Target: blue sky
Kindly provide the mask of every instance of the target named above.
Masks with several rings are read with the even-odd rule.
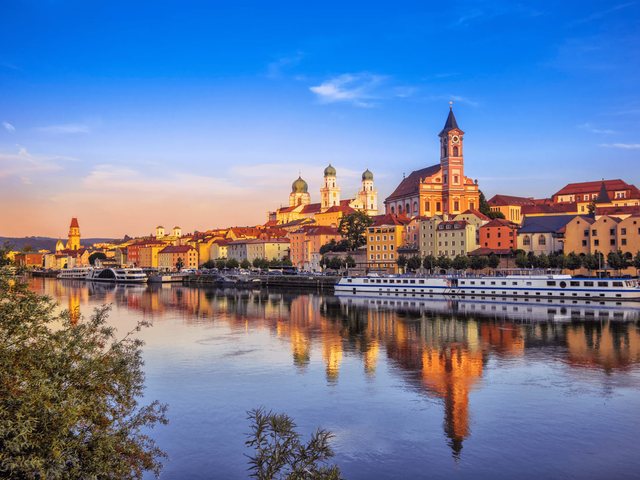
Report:
[[[182,227],[184,232],[265,222],[266,212],[288,202],[289,187],[301,171],[314,201],[318,201],[323,168],[330,162],[336,167],[343,199],[355,195],[365,168],[374,172],[380,207],[405,174],[439,162],[438,136],[447,116],[450,100],[465,137],[465,175],[477,180],[488,198],[497,193],[547,198],[568,183],[619,178],[640,187],[640,78],[640,2],[531,2],[492,1],[406,2],[241,3],[150,1],[2,1],[0,48],[0,235],[65,236],[71,216],[78,216],[83,236],[149,235],[157,225]]]

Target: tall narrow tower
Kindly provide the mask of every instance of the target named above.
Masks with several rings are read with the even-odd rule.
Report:
[[[450,111],[443,130],[439,134],[441,141],[441,150],[442,186],[443,214],[455,214],[463,212],[465,195],[464,178],[463,137],[464,133],[458,126],[452,110],[452,106],[450,106]]]
[[[67,245],[67,249],[72,250],[76,250],[80,249],[80,238],[79,225],[76,217],[73,217],[71,221],[69,232]]]
[[[333,206],[340,205],[340,188],[337,182],[335,168],[330,165],[324,170],[324,181],[323,186],[321,189],[321,214]]]
[[[362,185],[361,189],[358,193],[358,199],[363,203],[364,212],[368,215],[373,216],[377,215],[377,191],[373,185],[373,174],[367,169],[362,175]]]

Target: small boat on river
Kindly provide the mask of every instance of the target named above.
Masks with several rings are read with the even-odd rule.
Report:
[[[408,293],[422,296],[435,294],[464,297],[487,296],[492,297],[561,298],[612,301],[626,300],[640,301],[640,286],[636,278],[593,278],[575,277],[553,270],[531,269],[506,269],[496,271],[494,276],[460,275],[422,276],[393,276],[381,277],[377,276],[349,277],[342,278],[335,286],[335,292],[402,294]]]
[[[123,283],[146,283],[148,279],[144,272],[141,268],[107,268],[94,270],[85,280],[92,281]]]

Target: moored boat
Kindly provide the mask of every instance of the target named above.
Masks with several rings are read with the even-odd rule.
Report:
[[[436,294],[443,295],[469,297],[481,296],[500,297],[557,298],[600,300],[640,300],[640,287],[637,279],[623,278],[580,278],[550,270],[524,269],[514,269],[510,270],[497,270],[495,276],[457,275],[431,276],[423,277],[397,276],[383,277],[371,276],[342,278],[335,287],[336,292],[357,292],[428,295]]]
[[[141,268],[104,268],[106,269],[93,270],[89,276],[86,279],[90,281],[113,282],[118,283],[147,283],[147,277]]]
[[[58,279],[71,279],[84,280],[90,275],[93,270],[93,267],[74,267],[74,268],[62,270],[56,277]]]

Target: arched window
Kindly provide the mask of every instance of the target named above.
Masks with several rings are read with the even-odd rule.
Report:
[[[412,214],[411,213],[411,207],[409,203],[407,203],[406,206],[405,213],[408,215]]]
[[[394,214],[395,212],[395,207],[392,206],[391,209],[391,213]]]
[[[530,238],[527,234],[523,239],[523,246],[529,246],[530,244]]]
[[[417,201],[415,201],[413,206],[413,210],[414,214],[417,214],[418,210],[418,205]]]
[[[456,157],[458,156],[458,148],[459,147],[455,146],[453,148],[453,156]]]
[[[442,157],[446,157],[447,156],[446,153],[446,147],[443,147],[442,150]]]
[[[454,183],[457,184],[459,183],[459,177],[460,176],[456,175],[454,177]]]
[[[402,212],[402,205],[398,205],[398,214],[401,214]]]
[[[540,235],[538,241],[538,245],[542,246],[546,245],[546,240],[544,236],[545,235]]]

